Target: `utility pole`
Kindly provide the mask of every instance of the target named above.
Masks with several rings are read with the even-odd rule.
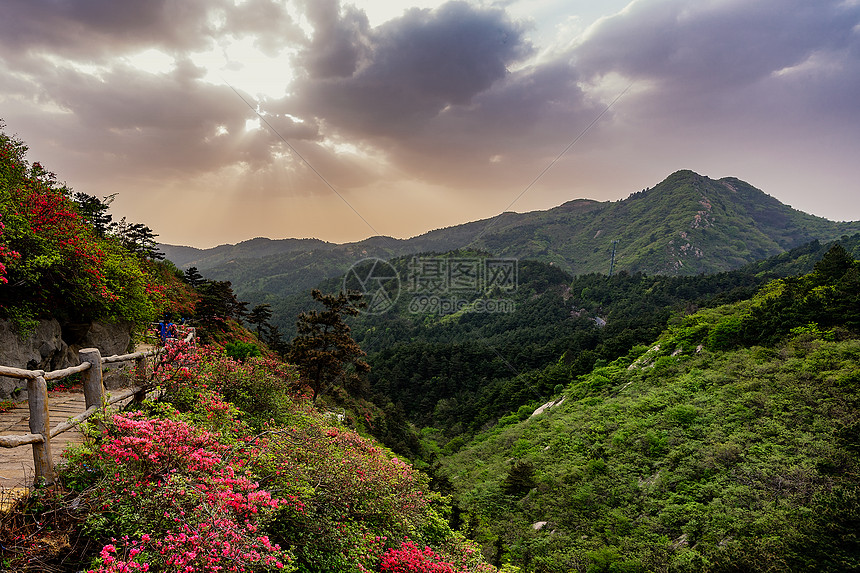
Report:
[[[616,251],[616,247],[618,242],[618,240],[612,240],[612,249],[611,260],[610,264],[609,277],[611,277],[613,273],[615,260]]]

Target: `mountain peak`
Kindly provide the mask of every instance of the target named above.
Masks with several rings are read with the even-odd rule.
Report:
[[[860,222],[838,223],[797,211],[744,181],[730,176],[715,180],[688,169],[676,171],[654,186],[632,194],[622,201],[606,202],[576,198],[550,210],[525,213],[507,213],[497,217],[434,230],[406,240],[376,237],[340,246],[314,239],[253,239],[243,243],[205,250],[164,246],[167,257],[181,267],[196,266],[210,278],[233,281],[239,294],[243,294],[242,282],[259,289],[268,284],[278,284],[279,296],[310,287],[326,277],[340,275],[362,256],[392,257],[425,252],[446,252],[469,247],[501,257],[541,260],[573,274],[608,273],[614,251],[614,270],[652,274],[686,275],[729,270],[780,253],[815,239],[827,241],[860,231]],[[243,265],[226,265],[226,261],[244,260]]]

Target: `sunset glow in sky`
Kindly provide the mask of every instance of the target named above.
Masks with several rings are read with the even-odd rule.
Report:
[[[402,237],[510,211],[546,209],[576,198],[618,201],[682,168],[715,178],[737,176],[794,208],[836,220],[860,220],[860,0],[471,0],[353,0],[151,0],[130,2],[111,0],[4,0],[0,31],[0,119],[30,146],[29,160],[41,162],[77,191],[99,196],[117,193],[113,215],[149,225],[163,242],[205,247],[257,237],[314,237],[342,243],[380,234]]]

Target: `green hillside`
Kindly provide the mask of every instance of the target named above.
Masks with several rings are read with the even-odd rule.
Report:
[[[326,278],[340,276],[354,263],[366,257],[392,258],[422,252],[446,252],[463,248],[478,249],[499,256],[544,261],[575,275],[609,271],[613,240],[618,242],[614,270],[669,275],[689,275],[726,271],[772,256],[816,239],[825,242],[860,231],[860,222],[838,223],[797,211],[743,181],[733,178],[714,180],[690,171],[678,171],[651,189],[636,192],[620,202],[602,202],[578,199],[549,210],[520,214],[508,212],[496,218],[435,230],[407,240],[376,236],[359,242],[339,245],[308,239],[267,240],[258,238],[235,245],[226,245],[204,250],[165,245],[161,247],[180,268],[196,267],[207,277],[231,282],[238,295],[254,304],[265,302],[275,304],[286,296],[304,291]],[[293,319],[276,314],[275,321],[284,326]]]
[[[193,247],[169,245],[159,245],[165,255],[178,266],[185,268],[193,267],[202,268],[209,268],[235,260],[244,259],[257,259],[274,255],[298,251],[304,252],[317,249],[325,249],[336,245],[316,239],[285,239],[275,240],[259,237],[234,245],[226,244],[207,249],[202,249]]]
[[[672,317],[748,298],[770,279],[809,272],[830,247],[815,241],[769,259],[716,275],[674,276],[617,273],[611,278],[596,273],[574,277],[556,267],[539,261],[520,261],[518,289],[503,296],[514,304],[511,312],[496,313],[462,312],[444,314],[412,311],[409,306],[415,300],[405,291],[391,310],[381,314],[364,314],[351,321],[353,336],[367,353],[372,368],[367,377],[367,396],[389,415],[387,420],[378,420],[374,434],[399,453],[432,464],[436,447],[452,451],[466,439],[509,414],[528,413],[553,395],[556,386],[627,354],[631,347],[652,343]],[[295,316],[307,310],[313,299],[303,292],[272,303],[283,316]],[[343,280],[334,277],[317,285],[326,293],[340,290]],[[840,242],[847,249],[860,255],[860,233]],[[391,260],[402,276],[407,276],[411,256]],[[403,426],[408,423],[424,429],[425,446]],[[286,324],[279,332],[288,339],[295,335],[295,324]],[[463,251],[448,256],[464,256]]]
[[[860,231],[860,223],[837,223],[794,210],[752,186],[735,178],[712,179],[689,171],[678,171],[653,188],[638,192],[619,202],[587,205],[576,201],[542,213],[531,213],[496,224],[476,245],[496,254],[552,261],[576,274],[592,272],[608,272],[612,240],[617,240],[616,269],[653,274],[684,275],[725,271],[774,255],[815,239],[827,241]]]
[[[456,494],[464,522],[495,564],[510,563],[527,571],[847,571],[860,569],[860,448],[858,444],[858,390],[860,386],[860,265],[837,247],[808,275],[769,282],[754,298],[676,319],[652,345],[633,348],[627,355],[574,379],[554,398],[556,405],[523,421],[511,415],[457,453],[441,460],[441,480]]]

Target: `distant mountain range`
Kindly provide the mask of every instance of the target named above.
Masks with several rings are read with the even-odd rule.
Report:
[[[835,222],[796,210],[736,177],[714,180],[685,169],[674,173],[654,187],[633,193],[626,199],[612,203],[578,199],[549,210],[524,213],[505,213],[496,218],[477,221],[432,231],[406,240],[380,236],[353,243],[336,244],[314,239],[270,239],[262,238],[206,249],[160,244],[161,251],[180,268],[196,267],[206,278],[232,281],[236,293],[247,299],[258,300],[300,292],[318,284],[321,280],[342,274],[356,261],[369,257],[387,258],[425,252],[446,252],[464,248],[489,252],[496,256],[538,260],[551,263],[572,274],[608,273],[614,246],[614,270],[649,274],[688,275],[729,270],[782,252],[812,240],[828,241],[860,231],[860,222]]]

